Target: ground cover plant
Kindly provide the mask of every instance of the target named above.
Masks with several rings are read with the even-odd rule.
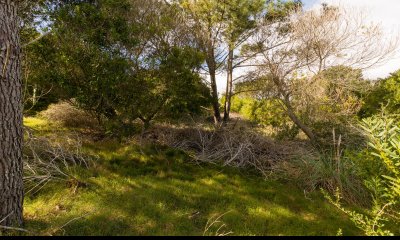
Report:
[[[114,140],[106,140],[97,142],[83,144],[86,154],[96,154],[97,158],[90,169],[83,167],[65,170],[73,176],[63,179],[51,181],[39,191],[28,193],[25,200],[25,210],[26,228],[31,234],[48,235],[214,235],[222,234],[245,235],[335,235],[340,227],[345,235],[355,235],[359,233],[347,217],[328,203],[318,191],[305,194],[302,189],[274,180],[267,180],[260,174],[255,171],[248,171],[211,164],[198,164],[182,151],[163,146],[151,145],[141,147],[133,143],[120,143]],[[25,123],[40,134],[49,134],[48,123],[44,120],[29,117]],[[58,135],[68,133],[70,129],[63,129],[50,133]],[[291,189],[282,193],[281,188]],[[220,222],[212,222],[219,217]]]

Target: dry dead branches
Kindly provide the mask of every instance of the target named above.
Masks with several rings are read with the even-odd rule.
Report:
[[[67,181],[75,178],[72,176],[73,169],[77,166],[81,166],[85,168],[88,168],[91,162],[90,158],[86,156],[82,152],[82,144],[80,138],[77,136],[57,136],[57,138],[53,137],[38,137],[33,135],[31,130],[27,129],[28,132],[24,146],[24,183],[28,193],[31,192],[36,192],[43,188],[50,180],[60,180]]]
[[[248,128],[235,128],[207,129],[207,127],[201,124],[194,124],[194,127],[157,126],[145,136],[148,140],[182,150],[188,153],[196,162],[217,163],[238,168],[254,168],[258,170],[265,176],[269,174],[272,165],[277,162],[288,160],[297,156],[309,156],[312,158],[313,153],[298,143],[287,142],[284,144],[277,143],[262,134]]]

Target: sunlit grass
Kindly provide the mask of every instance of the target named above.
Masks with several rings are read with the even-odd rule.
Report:
[[[36,195],[28,195],[25,199],[25,210],[26,228],[36,234],[69,235],[214,235],[222,224],[226,224],[217,233],[233,232],[233,235],[335,235],[340,227],[345,235],[360,234],[350,221],[333,207],[317,192],[305,196],[303,191],[291,185],[264,179],[251,171],[239,170],[211,165],[197,165],[191,162],[185,153],[158,146],[149,146],[139,147],[133,144],[121,144],[115,141],[111,140],[85,144],[85,152],[98,155],[95,166],[88,170],[76,171],[76,177],[87,185],[79,188],[69,186],[66,182],[52,182]],[[37,129],[46,130],[44,122],[30,118],[24,122]],[[207,221],[223,214],[219,222],[212,225],[205,234],[204,232]]]
[[[25,117],[24,120],[24,125],[30,127],[34,128],[38,130],[48,129],[49,122],[44,119],[40,118],[32,117]]]

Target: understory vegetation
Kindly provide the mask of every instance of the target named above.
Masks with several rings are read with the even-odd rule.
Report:
[[[388,235],[397,233],[398,201],[398,173],[395,167],[398,148],[398,126],[392,126],[394,118],[364,120],[363,126],[367,138],[371,136],[369,149],[344,153],[338,148],[324,154],[305,143],[297,141],[275,141],[251,123],[240,119],[217,131],[212,124],[193,124],[193,119],[188,122],[157,124],[144,133],[130,136],[121,140],[90,127],[66,127],[64,120],[51,122],[43,116],[39,118],[26,118],[25,184],[27,191],[25,206],[26,229],[30,234],[51,235],[234,235],[355,235],[363,233],[370,235]]]
[[[345,235],[356,235],[360,233],[345,215],[341,213],[328,203],[318,191],[308,192],[289,183],[268,179],[253,169],[244,168],[224,167],[220,164],[199,162],[186,152],[146,140],[146,144],[139,145],[138,139],[132,139],[121,142],[114,139],[105,139],[94,142],[88,135],[83,139],[79,139],[75,136],[84,129],[71,129],[36,118],[26,118],[25,123],[37,136],[57,139],[51,143],[52,147],[40,145],[46,149],[55,149],[64,141],[65,152],[78,159],[81,155],[92,156],[88,166],[69,161],[66,166],[63,157],[56,155],[40,159],[47,162],[56,157],[55,164],[61,168],[62,174],[57,171],[47,171],[54,179],[42,186],[41,179],[34,180],[42,189],[28,192],[25,201],[26,230],[31,234],[46,235],[222,235],[226,234],[243,235],[335,235],[340,227]],[[82,153],[76,153],[73,147],[68,149],[67,138],[70,146],[81,146]],[[33,182],[28,170],[24,181]]]
[[[14,211],[0,207],[0,235],[194,235],[215,236],[238,235],[346,235],[387,236],[400,235],[400,69],[381,79],[368,79],[365,71],[384,64],[399,53],[400,37],[387,37],[381,25],[368,21],[364,12],[342,6],[323,4],[319,8],[305,9],[300,0],[277,1],[253,0],[73,0],[69,1],[47,0],[28,1],[20,0],[18,6],[21,23],[21,70],[23,119],[16,118],[15,122],[23,123],[20,175],[23,179],[20,223],[13,225]],[[8,180],[6,166],[0,157],[0,192],[8,189],[1,180]],[[0,135],[7,133],[11,125],[4,121]],[[220,76],[226,77],[226,84],[221,92]],[[10,201],[5,194],[0,199],[0,204]],[[0,45],[0,61],[4,54]],[[10,143],[12,138],[0,141]]]

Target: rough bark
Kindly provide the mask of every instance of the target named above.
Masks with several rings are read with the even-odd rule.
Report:
[[[17,7],[15,1],[11,0],[0,0],[0,225],[7,226],[20,226],[23,222],[23,180],[22,147],[23,134],[22,125],[22,100],[21,96],[22,88],[20,66],[20,56],[21,52],[19,36],[19,20],[17,16]]]
[[[224,122],[226,122],[229,120],[229,116],[231,107],[231,102],[233,91],[233,49],[231,46],[229,49],[227,65],[227,81],[226,92],[224,110]]]
[[[214,53],[215,52],[211,51],[208,58],[206,62],[207,62],[208,67],[210,76],[211,87],[212,101],[214,116],[214,120],[215,124],[217,124],[222,121],[221,120],[221,116],[219,108],[219,103],[217,87],[216,80],[216,65],[214,57]]]

